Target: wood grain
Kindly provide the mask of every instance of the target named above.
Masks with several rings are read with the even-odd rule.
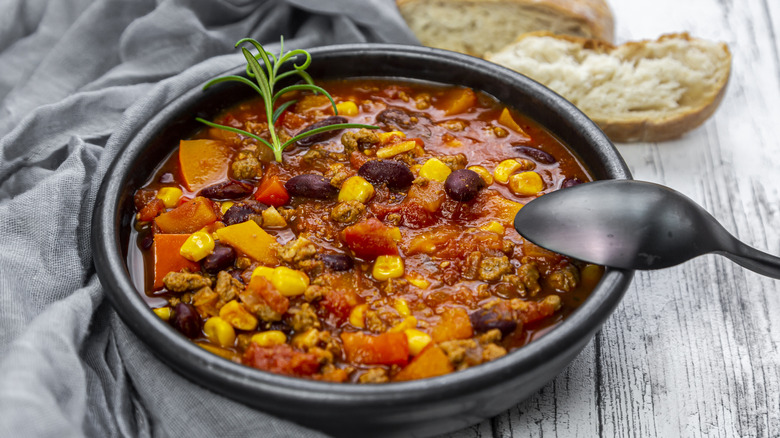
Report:
[[[451,438],[502,437],[780,437],[780,282],[754,274],[717,255],[709,255],[667,270],[638,273],[622,303],[589,345],[562,374],[529,399],[502,414],[479,425],[447,436]],[[733,55],[732,75],[724,101],[711,120],[679,140],[661,143],[617,144],[636,179],[662,183],[687,195],[708,209],[730,232],[754,247],[780,255],[780,0],[610,0],[616,20],[617,42],[655,38],[664,33],[687,31],[695,36],[727,42]]]

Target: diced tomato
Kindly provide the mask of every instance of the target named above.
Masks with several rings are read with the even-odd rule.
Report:
[[[262,347],[253,342],[245,352],[243,358],[243,363],[250,366],[266,371],[291,376],[306,377],[310,377],[319,370],[320,364],[317,356],[311,353],[305,353],[295,349],[288,344],[284,344],[267,347]]]
[[[426,347],[404,368],[392,379],[395,381],[405,381],[433,377],[447,374],[454,371],[454,367],[447,356],[441,348],[436,345],[431,343]]]
[[[434,326],[431,334],[434,342],[438,343],[453,340],[467,339],[473,337],[473,328],[468,314],[466,310],[462,308],[446,308],[442,314],[441,319],[438,324]]]
[[[355,169],[359,169],[365,163],[370,160],[370,157],[361,152],[355,151],[350,154],[350,162],[351,166]]]
[[[277,207],[284,205],[289,201],[290,197],[286,189],[277,176],[275,175],[268,178],[264,178],[254,196],[256,200],[265,204]]]
[[[150,201],[139,211],[138,218],[139,221],[151,221],[165,209],[165,204],[161,199],[155,198]]]
[[[373,217],[348,227],[343,230],[343,237],[346,244],[357,256],[367,260],[372,260],[381,255],[398,255],[398,250],[397,245],[391,233],[392,229]]]
[[[407,336],[402,332],[389,332],[374,336],[365,334],[360,332],[343,332],[341,337],[347,357],[350,362],[372,365],[399,365],[404,366],[408,362],[409,350]]]
[[[162,279],[170,272],[179,272],[183,269],[187,269],[194,272],[200,270],[200,265],[181,256],[179,250],[189,236],[188,234],[155,234],[152,249],[154,257],[154,278],[153,289],[156,290],[163,287]]]
[[[281,125],[291,131],[295,132],[299,131],[302,126],[306,123],[306,119],[303,118],[292,112],[288,111],[284,111],[281,115],[277,123],[281,123]]]
[[[246,288],[245,293],[241,295],[242,301],[251,307],[251,303],[247,303],[247,301],[257,300],[257,297],[261,299],[275,312],[281,315],[285,313],[289,307],[289,299],[281,294],[265,277],[258,275],[252,277]]]
[[[163,233],[178,234],[190,234],[218,220],[213,203],[208,199],[201,197],[197,197],[192,200],[158,216],[155,220],[156,225],[161,229]]]
[[[354,307],[361,303],[360,297],[354,290],[336,289],[326,288],[323,299],[320,304],[329,311],[329,313],[337,317],[339,322],[343,322],[349,317],[350,313]]]

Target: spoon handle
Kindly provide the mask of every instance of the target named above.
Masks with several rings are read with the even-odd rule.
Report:
[[[735,239],[734,244],[730,250],[720,253],[736,263],[748,269],[760,274],[776,279],[780,279],[780,258],[763,252],[749,246]]]

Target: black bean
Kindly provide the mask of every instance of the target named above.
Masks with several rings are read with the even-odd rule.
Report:
[[[255,216],[260,215],[268,206],[262,203],[253,200],[249,200],[232,206],[223,214],[222,221],[227,225],[232,225],[244,222],[251,219]]]
[[[484,186],[484,180],[474,171],[467,169],[460,169],[452,172],[447,178],[444,185],[445,191],[449,197],[456,201],[463,202],[467,202],[475,198],[479,192]]]
[[[518,324],[516,320],[509,315],[503,315],[494,311],[491,309],[480,309],[470,314],[470,320],[474,329],[478,332],[486,332],[493,329],[498,329],[505,335],[515,330]]]
[[[411,171],[406,165],[399,161],[391,160],[371,160],[363,164],[358,171],[359,175],[372,183],[377,184],[386,183],[388,188],[395,189],[402,189],[411,185],[414,177]]]
[[[211,199],[225,200],[242,198],[252,193],[254,189],[253,185],[244,182],[233,180],[229,180],[212,185],[205,188],[200,191],[198,195]]]
[[[235,250],[230,246],[217,243],[214,248],[211,254],[207,255],[201,262],[202,268],[207,272],[214,274],[218,273],[220,271],[232,266],[236,256]]]
[[[153,244],[154,240],[154,234],[150,232],[143,238],[140,245],[142,250],[147,250],[151,248]]]
[[[291,196],[298,196],[319,199],[327,199],[333,197],[338,193],[338,189],[334,186],[330,184],[330,180],[321,175],[315,174],[302,174],[292,178],[285,183],[285,187]]]
[[[296,144],[300,146],[310,146],[316,143],[324,141],[329,139],[342,130],[341,128],[328,131],[320,132],[298,140]],[[341,116],[331,116],[305,127],[295,135],[299,135],[314,129],[337,124],[348,123],[347,119]]]
[[[351,269],[353,266],[353,261],[351,257],[345,254],[319,254],[318,259],[322,261],[326,267],[334,271],[345,271]]]
[[[575,177],[572,178],[567,178],[562,184],[562,188],[567,188],[575,186],[583,183],[584,182]]]
[[[514,145],[514,149],[524,155],[540,163],[545,164],[552,164],[557,161],[552,155],[540,149],[528,146]]]
[[[171,318],[171,323],[174,328],[188,338],[197,338],[201,333],[201,319],[194,306],[181,302],[180,302],[173,308],[173,314]]]
[[[390,127],[396,127],[408,129],[412,127],[416,124],[416,121],[412,119],[411,115],[400,109],[394,108],[388,108],[379,113],[376,117],[376,121],[380,124],[383,124]]]

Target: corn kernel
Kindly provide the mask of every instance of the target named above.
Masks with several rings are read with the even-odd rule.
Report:
[[[360,176],[355,175],[349,178],[343,183],[338,196],[338,202],[345,202],[354,200],[365,204],[375,193],[374,187],[366,180]]]
[[[366,304],[361,304],[354,307],[350,313],[349,320],[350,324],[356,327],[361,328],[365,328],[365,313],[367,309],[368,305]]]
[[[429,179],[444,182],[451,172],[451,169],[445,164],[437,158],[429,158],[423,165],[419,172],[419,176]]]
[[[417,324],[417,319],[413,316],[408,316],[399,323],[388,330],[388,332],[402,332],[406,330],[416,328]]]
[[[411,272],[405,276],[405,279],[411,284],[421,289],[426,289],[430,286],[430,282],[419,274],[415,272]]]
[[[339,115],[346,116],[354,116],[358,114],[358,107],[354,102],[350,101],[346,101],[335,104]]]
[[[264,228],[283,228],[288,225],[285,219],[281,215],[275,207],[271,206],[270,207],[262,211],[263,225]]]
[[[466,169],[472,170],[477,173],[483,180],[487,186],[491,185],[493,183],[494,179],[488,170],[482,166],[471,166]]]
[[[262,347],[268,347],[272,346],[285,344],[287,340],[287,336],[282,331],[274,330],[270,330],[262,332],[256,334],[251,337],[251,341],[257,344]]]
[[[219,317],[235,328],[242,330],[254,330],[257,326],[258,323],[257,318],[247,311],[242,304],[235,300],[232,300],[224,305],[219,312]]]
[[[318,330],[313,327],[305,332],[297,334],[293,338],[291,342],[292,346],[301,349],[307,349],[316,346],[320,338],[320,334]]]
[[[509,187],[512,192],[518,195],[527,195],[525,196],[535,195],[544,190],[545,186],[543,181],[540,175],[533,171],[529,171],[516,174],[511,176],[509,180]]]
[[[234,205],[235,205],[235,203],[231,201],[225,201],[220,203],[220,210],[223,215]]]
[[[183,194],[182,190],[177,187],[163,187],[156,193],[156,198],[161,199],[167,208],[171,208],[177,206],[179,200]]]
[[[400,256],[393,256],[384,255],[377,257],[373,267],[372,273],[375,279],[379,281],[387,280],[393,278],[398,278],[402,276],[404,272],[404,266],[403,261]]]
[[[402,316],[406,317],[411,315],[411,313],[410,309],[406,300],[399,298],[394,301],[394,307],[398,313]]]
[[[492,221],[480,227],[480,230],[491,232],[495,233],[499,235],[503,235],[505,232],[505,227],[500,223],[496,221]]]
[[[407,329],[403,331],[407,337],[410,354],[415,355],[419,354],[428,344],[432,342],[431,336],[419,330],[415,329]]]
[[[215,316],[208,319],[204,324],[203,330],[209,340],[223,347],[228,347],[233,345],[236,338],[236,334],[234,329],[228,322],[217,316]]]
[[[255,268],[252,273],[251,278],[254,278],[256,276],[262,276],[269,280],[269,281],[273,278],[274,268],[272,268],[264,266],[260,266],[256,268]]]
[[[395,144],[383,147],[377,150],[376,155],[379,158],[389,158],[409,151],[414,150],[417,145],[416,141],[404,141]]]
[[[510,176],[517,171],[522,169],[522,164],[518,161],[514,159],[508,159],[503,161],[495,168],[494,172],[494,176],[495,180],[501,183],[506,184],[508,181]]]
[[[183,257],[194,262],[197,262],[209,255],[214,250],[215,244],[214,240],[210,233],[199,231],[190,235],[181,246],[179,253]]]
[[[392,131],[388,132],[382,132],[377,134],[378,137],[381,143],[384,144],[388,143],[395,138],[405,138],[406,136],[404,132],[398,131]]]
[[[309,284],[309,278],[305,273],[282,266],[275,268],[271,280],[271,282],[281,295],[288,297],[300,295],[304,293]]]
[[[170,307],[166,306],[165,307],[161,307],[152,309],[155,314],[160,318],[165,321],[169,321],[169,320],[172,315],[172,310]]]

